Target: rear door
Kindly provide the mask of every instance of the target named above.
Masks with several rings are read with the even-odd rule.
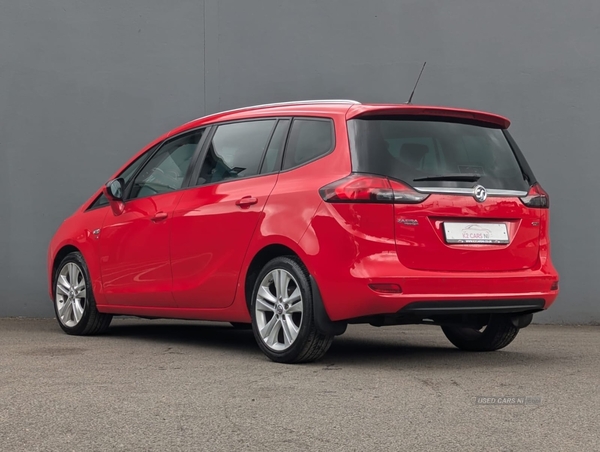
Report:
[[[352,120],[353,171],[382,175],[430,195],[423,202],[416,204],[394,203],[394,224],[397,255],[402,264],[411,269],[438,271],[505,271],[531,268],[538,261],[540,228],[539,210],[528,207],[519,199],[526,196],[533,178],[525,164],[521,165],[503,130],[491,127],[438,120],[416,120],[385,117]]]
[[[229,306],[233,301],[239,274],[245,254],[266,202],[276,183],[281,162],[281,152],[290,120],[264,119],[223,124],[217,127],[204,153],[204,158],[193,176],[194,187],[185,191],[174,212],[171,237],[171,257],[173,277],[173,291],[176,304],[181,308],[221,308]]]

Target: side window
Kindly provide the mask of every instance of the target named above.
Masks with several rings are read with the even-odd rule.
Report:
[[[231,123],[218,126],[210,144],[197,181],[198,185],[218,182],[230,179],[252,176],[258,174],[262,157],[274,127],[276,120],[258,120],[254,121]]]
[[[279,167],[281,152],[284,146],[290,122],[290,120],[280,120],[277,125],[267,149],[260,173],[265,174],[275,172]]]
[[[289,169],[303,164],[326,154],[332,150],[334,133],[333,130],[333,124],[331,120],[309,119],[295,119],[292,124],[284,156],[283,169]]]
[[[204,130],[200,130],[189,134],[175,138],[167,142],[154,154],[134,180],[128,198],[132,199],[161,194],[177,190],[181,188],[192,158],[202,136]]]
[[[136,159],[126,168],[120,173],[119,173],[117,177],[123,178],[125,183],[126,188],[129,184],[133,176],[141,166],[146,159],[161,145],[159,143],[148,150],[141,155]],[[94,203],[88,208],[92,209],[93,208],[107,206],[109,203],[103,193],[94,201]]]

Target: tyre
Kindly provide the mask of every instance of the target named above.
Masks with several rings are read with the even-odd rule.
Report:
[[[321,334],[317,329],[314,321],[312,295],[308,279],[308,272],[300,260],[293,256],[283,256],[274,259],[267,263],[257,277],[252,295],[251,305],[252,325],[254,336],[261,350],[272,361],[284,363],[298,363],[315,361],[323,357],[331,345],[334,336]]]
[[[470,327],[463,327],[452,325],[448,325],[442,326],[442,330],[451,343],[460,349],[470,351],[493,351],[504,348],[512,342],[518,334],[519,330],[511,321],[508,316],[491,316],[487,325],[480,330]]]
[[[54,307],[57,320],[64,332],[71,335],[88,335],[101,334],[107,330],[112,319],[112,315],[99,313],[96,307],[91,281],[85,261],[79,252],[72,252],[66,256],[59,265],[54,278]]]

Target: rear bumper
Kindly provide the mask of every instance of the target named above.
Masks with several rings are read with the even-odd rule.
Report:
[[[327,278],[317,279],[328,316],[333,321],[348,320],[382,314],[404,314],[422,317],[433,315],[509,313],[530,313],[547,309],[557,297],[559,291],[550,289],[558,280],[557,274],[550,269],[490,274],[492,273],[439,274],[435,275],[427,272],[412,272],[413,276],[397,277],[382,276],[358,278],[350,276],[344,281],[327,281]],[[369,284],[396,284],[401,287],[402,293],[380,293],[370,289]]]

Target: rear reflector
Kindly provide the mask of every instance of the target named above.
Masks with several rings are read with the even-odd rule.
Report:
[[[552,283],[551,288],[550,290],[554,291],[559,289],[559,281],[554,281],[556,282]]]
[[[369,287],[373,290],[377,292],[384,293],[399,293],[403,292],[400,286],[396,284],[382,283],[376,283],[372,284],[369,284]]]
[[[350,176],[327,185],[321,188],[319,192],[321,196],[326,202],[335,203],[381,203],[414,204],[424,201],[429,195],[420,193],[409,187],[399,182],[380,176],[361,174],[351,174]]]
[[[549,196],[537,182],[531,187],[527,196],[520,198],[524,205],[528,207],[535,208],[549,208]]]

